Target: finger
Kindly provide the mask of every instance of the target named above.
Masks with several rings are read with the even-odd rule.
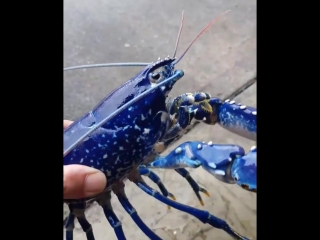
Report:
[[[79,165],[68,165],[64,167],[64,199],[75,199],[93,196],[100,193],[105,189],[107,182],[105,175],[100,171],[96,169],[90,167]]]
[[[73,123],[73,121],[67,120],[63,120],[63,128],[65,129],[66,128]]]

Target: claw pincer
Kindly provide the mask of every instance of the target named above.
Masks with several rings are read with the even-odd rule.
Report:
[[[195,142],[190,143],[193,145],[199,144],[197,150],[193,152],[193,157],[202,163],[203,168],[214,176],[219,180],[223,182],[232,184],[235,183],[243,188],[247,190],[256,192],[256,171],[257,167],[256,160],[256,148],[252,146],[252,150],[246,155],[243,148],[237,145],[229,144],[213,144],[211,141],[207,144],[202,144]],[[195,147],[191,148],[195,150]]]
[[[173,99],[167,103],[170,115],[174,118],[175,126],[169,130],[164,139],[169,139],[176,135],[180,135],[183,131],[190,123],[192,119],[194,119],[210,125],[218,124],[223,128],[242,137],[255,141],[256,139],[256,130],[257,122],[256,118],[257,114],[257,109],[252,107],[243,105],[234,101],[227,100],[224,102],[218,98],[211,98],[211,95],[203,92],[198,92],[194,93],[185,93]]]
[[[256,178],[257,169],[256,154],[256,150],[257,150],[255,146],[253,146],[249,152],[245,155],[241,157],[236,157],[232,165],[231,172],[231,176],[236,182],[239,185],[243,188],[249,191],[255,192],[257,191]]]
[[[198,141],[189,141],[181,144],[174,150],[165,156],[158,156],[154,162],[148,164],[147,167],[154,168],[160,168],[177,169],[183,167],[197,168],[201,165],[205,170],[214,176],[219,180],[225,183],[233,184],[237,184],[246,190],[256,192],[256,171],[257,167],[256,160],[256,149],[254,146],[246,155],[243,148],[237,145],[229,144],[214,144],[211,142],[205,143]]]

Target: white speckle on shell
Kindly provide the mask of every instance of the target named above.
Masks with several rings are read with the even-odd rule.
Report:
[[[202,148],[201,144],[198,144],[197,148],[200,149]]]
[[[236,102],[234,101],[230,101],[230,104],[234,104]]]
[[[232,158],[230,157],[227,159],[230,161],[232,161]]]
[[[226,99],[228,100],[225,100],[225,102],[230,102],[230,99]]]
[[[206,98],[206,94],[202,92],[200,93],[201,97]]]
[[[253,115],[257,115],[257,111],[253,111],[252,113]]]
[[[247,108],[245,107],[247,106],[244,105],[240,106],[240,109],[244,109],[243,110]]]
[[[223,175],[225,175],[225,171],[221,170],[216,170],[215,169],[214,174],[219,175],[225,176]]]
[[[256,149],[256,146],[253,146],[249,149],[252,151]]]
[[[105,154],[103,155],[103,159],[107,158],[108,156],[109,155]]]
[[[144,135],[149,134],[150,130],[149,128],[144,128],[144,132],[143,133]]]
[[[179,147],[175,150],[176,155],[177,154],[181,153],[182,149],[183,148]]]
[[[168,114],[166,112],[162,112],[161,117],[161,121],[162,123],[166,122]]]
[[[188,96],[189,104],[193,104],[195,102],[195,98],[192,96]]]
[[[212,146],[213,144],[212,140],[211,142],[210,140],[208,143],[209,146]]]
[[[207,164],[209,165],[208,166],[212,168],[216,168],[216,164],[212,162]]]

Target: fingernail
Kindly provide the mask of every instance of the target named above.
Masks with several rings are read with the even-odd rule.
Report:
[[[104,174],[99,172],[98,173],[94,173],[87,176],[85,181],[84,188],[84,194],[87,196],[89,196],[97,194],[103,191],[106,185],[106,178]]]

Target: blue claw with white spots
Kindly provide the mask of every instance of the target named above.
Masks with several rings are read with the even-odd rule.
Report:
[[[228,99],[224,102],[218,98],[211,98],[210,94],[205,93],[201,92],[197,92],[193,94],[189,93],[181,95],[171,100],[168,105],[170,114],[176,113],[176,118],[179,118],[178,109],[179,107],[188,105],[188,113],[191,119],[197,120],[206,124],[213,125],[218,124],[223,128],[231,132],[248,139],[256,142],[257,114],[257,109],[253,107],[247,106]]]
[[[149,168],[178,169],[182,167],[198,168],[201,165],[205,170],[214,176],[219,180],[225,183],[234,184],[234,183],[249,191],[255,192],[257,191],[256,182],[256,171],[257,167],[256,160],[256,147],[252,147],[250,151],[246,154],[244,149],[238,145],[228,144],[214,144],[211,142],[205,143],[197,141],[189,141],[182,144],[165,156],[157,156],[155,160],[146,166]]]
[[[221,99],[213,97],[209,94],[202,92],[197,92],[193,93],[185,93],[167,102],[167,107],[175,125],[172,127],[164,138],[164,141],[174,137],[180,137],[185,134],[188,127],[187,125],[191,125],[196,121],[211,125],[219,124],[223,128],[233,133],[253,141],[256,141],[257,118],[257,109],[253,107],[247,106],[228,99],[223,102]],[[183,127],[179,122],[184,122]],[[184,107],[184,111],[180,110]],[[173,133],[167,134],[170,132],[175,132]]]
[[[256,153],[257,149],[254,145],[249,152],[245,155],[241,157],[237,157],[235,158],[231,168],[231,178],[233,178],[236,182],[239,185],[243,188],[249,191],[255,192],[257,191],[256,178],[257,165],[256,158]]]
[[[162,168],[169,169],[186,168],[184,167],[196,168],[200,166],[201,166],[201,162],[197,160],[194,160],[189,158],[187,153],[188,149],[181,145],[173,151],[169,153],[166,157],[163,157],[159,155],[156,158],[156,160],[148,164],[147,167]],[[170,161],[167,160],[170,159]]]

